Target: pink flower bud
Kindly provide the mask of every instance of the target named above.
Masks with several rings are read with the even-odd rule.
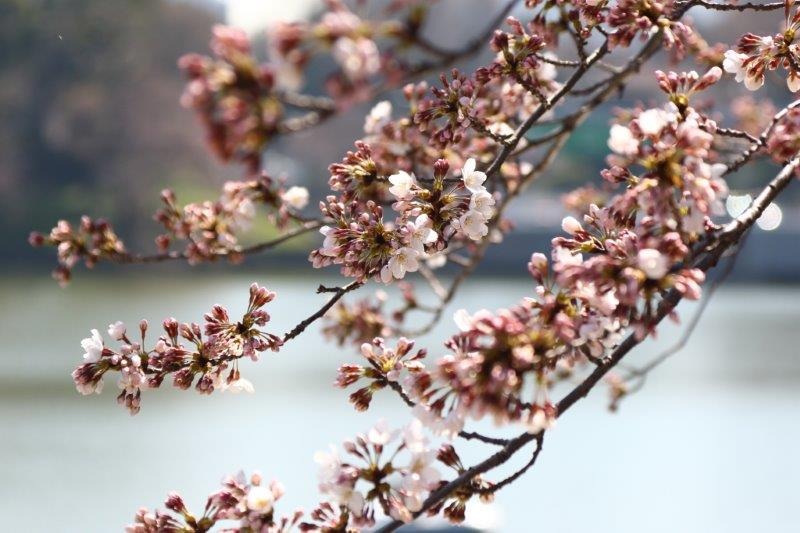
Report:
[[[563,219],[561,227],[567,233],[573,235],[582,231],[584,231],[579,221],[572,216],[568,216]]]

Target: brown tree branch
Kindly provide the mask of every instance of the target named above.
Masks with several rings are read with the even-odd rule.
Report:
[[[497,483],[489,487],[483,489],[479,489],[478,492],[482,494],[494,494],[506,486],[512,483],[527,472],[536,462],[543,448],[543,443],[545,434],[541,432],[536,434],[535,440],[537,445],[529,461],[521,468]]]
[[[229,252],[246,255],[251,255],[263,252],[321,227],[324,222],[317,220],[311,220],[304,223],[296,228],[285,233],[274,239]],[[175,251],[160,254],[146,255],[132,254],[128,253],[122,254],[117,254],[107,257],[109,261],[120,264],[146,264],[188,259],[188,255],[185,252]],[[221,258],[230,254],[226,253],[224,254],[216,254]]]
[[[724,11],[736,11],[740,12],[749,11],[772,11],[786,8],[786,2],[776,2],[761,4],[750,2],[736,4],[734,3],[721,3],[704,0],[688,0],[690,1],[678,2],[678,5],[685,5],[689,7],[699,6],[709,10]]]
[[[317,293],[324,293],[333,292],[333,296],[321,308],[299,323],[292,329],[283,336],[283,341],[286,342],[298,336],[311,324],[320,318],[342,298],[346,294],[361,287],[365,282],[356,280],[344,286],[333,288],[321,286],[317,289]]]

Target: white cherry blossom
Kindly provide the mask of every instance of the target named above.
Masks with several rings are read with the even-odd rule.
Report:
[[[435,243],[438,239],[438,233],[432,229],[432,222],[427,214],[420,214],[413,223],[409,223],[410,235],[410,247],[423,254],[425,245]]]
[[[433,269],[437,269],[443,267],[447,262],[447,255],[444,253],[438,253],[429,256],[426,260],[426,264],[429,268]]]
[[[231,216],[231,224],[232,228],[241,231],[247,231],[251,226],[256,214],[256,209],[254,203],[248,198],[244,198],[229,207],[232,207]]]
[[[563,247],[558,247],[553,249],[553,259],[556,267],[573,266],[577,266],[583,264],[583,256],[579,253],[574,253],[568,249]]]
[[[744,82],[745,87],[750,91],[754,91],[760,88],[764,82],[764,76],[756,77],[749,76],[746,69],[743,65],[744,60],[748,57],[746,54],[739,53],[733,50],[729,50],[724,53],[723,67],[725,71],[735,75],[736,82]]]
[[[532,416],[527,421],[525,425],[528,431],[533,434],[537,433],[544,430],[552,429],[556,424],[556,418],[550,415],[543,409],[536,409]]]
[[[81,346],[85,352],[83,356],[84,361],[88,363],[97,363],[101,358],[103,350],[103,341],[97,329],[91,329],[91,337],[85,338],[81,341]]]
[[[399,432],[391,429],[386,419],[381,419],[367,432],[367,438],[370,443],[377,445],[384,446],[395,439]]]
[[[787,77],[787,86],[790,92],[796,92],[800,90],[800,75],[797,75],[794,71],[790,71]]]
[[[485,218],[489,219],[494,213],[495,197],[486,190],[481,190],[471,195],[469,209],[480,212]]]
[[[110,337],[116,340],[122,340],[126,332],[126,327],[124,323],[119,321],[113,323],[108,326],[108,333]]]
[[[362,79],[374,74],[380,70],[380,54],[375,42],[367,38],[352,39],[348,37],[341,37],[335,41],[332,51],[333,56],[348,77],[355,80]]]
[[[637,257],[637,262],[640,268],[649,279],[660,279],[664,277],[669,270],[669,265],[667,257],[657,250],[650,248],[646,248],[639,251]]]
[[[263,486],[251,486],[246,497],[246,505],[248,510],[264,514],[270,512],[272,509],[274,501],[274,496],[272,490]]]
[[[662,109],[648,109],[640,114],[637,119],[639,128],[644,135],[651,136],[657,136],[668,123],[672,117],[672,115]]]
[[[464,234],[470,239],[475,241],[479,241],[488,234],[487,218],[480,212],[475,210],[469,210],[459,218],[459,225]]]
[[[336,239],[333,233],[334,228],[327,226],[322,226],[319,231],[324,237],[323,245],[320,249],[320,253],[326,256],[335,257],[338,253],[334,250],[337,245]]]
[[[487,178],[486,174],[484,172],[476,170],[476,162],[474,158],[470,158],[465,162],[461,172],[463,181],[465,186],[470,192],[474,193],[485,190],[483,184]]]
[[[401,279],[405,276],[406,272],[414,272],[418,270],[419,266],[418,258],[419,252],[412,248],[406,246],[395,251],[393,256],[389,260],[384,270],[388,268],[389,280],[393,277],[395,279]],[[383,279],[387,275],[382,271],[381,275]]]
[[[387,179],[393,185],[389,188],[389,192],[397,198],[401,200],[409,198],[412,193],[412,188],[415,182],[414,176],[404,171],[400,171],[396,174],[392,175]]]
[[[608,146],[613,151],[621,155],[634,155],[638,152],[639,142],[635,137],[629,128],[618,124],[611,126]]]
[[[575,218],[571,216],[566,216],[562,221],[561,227],[563,231],[571,235],[573,235],[583,230],[582,226],[579,221]]]
[[[224,391],[229,392],[236,394],[243,392],[250,393],[254,393],[254,387],[252,383],[248,380],[244,378],[240,378],[229,383],[224,389]]]
[[[471,329],[472,325],[472,318],[466,309],[458,309],[454,314],[453,318],[456,325],[461,331],[467,331]]]
[[[282,201],[294,209],[299,210],[303,209],[308,204],[309,198],[309,191],[304,187],[296,186],[292,186],[281,195]]]
[[[372,135],[379,133],[391,120],[392,108],[391,102],[385,100],[376,104],[370,111],[365,120],[364,129],[365,133]]]

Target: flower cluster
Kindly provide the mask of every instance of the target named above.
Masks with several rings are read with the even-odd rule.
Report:
[[[330,93],[341,98],[365,90],[367,80],[380,72],[383,66],[380,52],[375,39],[397,33],[400,29],[396,23],[388,22],[382,24],[364,20],[349,9],[344,3],[337,0],[327,0],[327,9],[316,23],[281,23],[275,26],[271,36],[270,49],[275,59],[284,69],[293,71],[295,76],[299,78],[304,68],[316,50],[323,49],[329,51],[340,70],[332,75],[328,83]]]
[[[166,232],[154,238],[160,255],[144,256],[129,253],[109,222],[103,219],[93,219],[83,215],[77,229],[63,219],[46,235],[36,232],[30,233],[29,242],[32,246],[51,246],[57,249],[58,266],[52,276],[64,286],[70,281],[73,267],[82,260],[89,269],[100,261],[141,262],[183,257],[191,264],[215,260],[221,256],[235,263],[243,258],[239,235],[250,227],[255,217],[257,205],[267,207],[268,219],[279,228],[284,228],[292,221],[302,222],[306,221],[300,213],[308,204],[309,194],[305,187],[293,186],[286,188],[283,180],[276,180],[263,173],[260,177],[248,180],[226,182],[218,200],[179,205],[173,190],[162,190],[161,197],[164,207],[155,212],[154,219],[165,227]],[[169,251],[175,241],[186,241],[181,251]]]
[[[637,35],[645,38],[659,29],[664,32],[664,46],[673,50],[680,58],[685,52],[685,42],[692,35],[692,30],[685,22],[675,21],[670,18],[675,8],[676,0],[619,0],[610,6],[606,20],[608,24],[615,31],[609,35],[609,43],[612,47],[617,46],[628,47]],[[587,4],[599,4],[596,0],[585,0]]]
[[[493,195],[487,191],[484,185],[487,177],[484,172],[476,170],[476,164],[474,159],[468,159],[462,168],[461,177],[464,186],[470,194],[468,209],[453,223],[454,228],[473,241],[479,241],[489,234],[488,222],[494,214],[495,199]]]
[[[537,53],[543,45],[542,38],[536,34],[529,34],[515,18],[508,21],[514,33],[498,32],[492,40],[492,46],[497,52],[496,58],[490,65],[477,69],[470,77],[454,69],[450,79],[441,75],[442,87],[431,87],[430,96],[413,100],[414,122],[433,145],[439,148],[458,147],[460,152],[478,155],[503,143],[513,135],[515,126],[538,109],[546,97],[557,91],[559,86],[555,79],[557,72],[555,66],[548,62],[548,56]],[[423,91],[426,86],[421,84],[414,90],[406,89],[407,97]]]
[[[223,480],[221,489],[208,497],[202,516],[196,516],[190,512],[181,496],[174,492],[169,494],[164,504],[168,511],[157,510],[152,512],[142,507],[136,514],[134,523],[126,526],[126,533],[160,533],[173,532],[200,533],[208,531],[217,524],[228,521],[235,521],[236,525],[224,530],[233,533],[259,532],[280,533],[287,533],[297,527],[303,511],[295,511],[290,517],[276,518],[274,506],[285,493],[282,483],[274,480],[266,485],[259,473],[254,473],[248,480],[241,471],[238,475],[228,477]]]
[[[72,376],[78,391],[85,395],[102,392],[106,372],[119,372],[118,384],[121,391],[116,400],[134,415],[140,410],[142,389],[158,388],[167,376],[172,376],[173,385],[181,389],[188,389],[194,382],[197,392],[209,394],[216,390],[236,392],[253,390],[252,384],[240,376],[237,359],[247,357],[257,361],[259,352],[278,351],[283,342],[279,337],[259,330],[271,319],[263,307],[275,298],[275,294],[254,283],[250,288],[249,306],[240,321],[232,322],[225,307],[217,305],[206,315],[203,327],[195,323],[178,323],[173,317],[163,322],[164,333],[156,341],[152,349],[144,349],[148,323],[144,320],[139,324],[140,341],[131,340],[123,322],[112,323],[108,328],[108,335],[121,344],[116,350],[106,345],[98,330],[91,330],[92,335],[81,342],[84,362],[73,371]]]
[[[324,317],[327,323],[322,331],[324,335],[335,340],[341,346],[348,342],[358,346],[371,341],[376,337],[395,337],[406,317],[409,312],[420,309],[429,310],[419,302],[412,284],[400,281],[397,285],[401,292],[402,305],[388,312],[384,307],[389,297],[386,292],[380,290],[376,292],[374,299],[366,298],[358,300],[352,304],[342,301],[328,313]]]
[[[271,217],[278,227],[284,227],[290,219],[299,219],[297,213],[308,204],[309,192],[303,187],[293,186],[285,189],[283,183],[264,174],[257,179],[227,182],[219,199],[215,201],[206,201],[179,206],[174,193],[168,189],[163,191],[161,195],[164,207],[156,213],[154,218],[168,231],[156,238],[156,244],[162,252],[167,251],[174,240],[187,241],[183,254],[191,264],[215,259],[223,255],[234,261],[240,259],[239,233],[247,230],[255,217],[257,204],[271,208]]]
[[[558,358],[566,354],[570,343],[563,338],[570,335],[563,323],[571,317],[554,315],[551,324],[546,324],[545,310],[553,313],[554,309],[540,310],[530,301],[516,307],[493,314],[487,311],[482,311],[472,316],[462,310],[455,316],[462,331],[447,341],[446,347],[452,352],[438,360],[430,372],[419,371],[407,379],[411,395],[418,403],[416,414],[433,432],[451,439],[462,430],[466,416],[478,419],[488,415],[498,424],[520,421],[533,432],[552,427],[556,416],[555,407],[547,400],[545,371],[554,368]],[[533,405],[523,400],[524,392],[529,389],[533,391]],[[527,376],[533,376],[533,383],[527,380]],[[561,330],[553,331],[555,326],[561,326]]]
[[[251,172],[257,171],[260,165],[262,148],[278,131],[284,112],[284,107],[274,91],[276,71],[268,65],[259,64],[252,54],[249,38],[244,30],[218,25],[214,27],[210,47],[215,57],[190,54],[180,58],[179,65],[189,80],[181,100],[182,104],[196,112],[205,129],[209,148],[223,161],[236,160],[245,163]]]
[[[634,110],[627,125],[613,126],[609,143],[614,153],[609,159],[613,166],[602,173],[611,184],[625,184],[626,190],[610,199],[604,208],[591,204],[581,220],[567,216],[561,225],[567,236],[554,238],[551,259],[534,253],[528,268],[537,285],[533,296],[508,309],[455,314],[460,331],[445,343],[449,352],[430,369],[415,368],[406,379],[407,392],[417,404],[417,416],[439,434],[453,438],[461,429],[467,416],[478,420],[488,415],[498,424],[521,422],[532,434],[552,427],[558,414],[547,396],[555,375],[579,363],[598,362],[619,343],[628,328],[641,337],[651,332],[660,297],[674,288],[690,299],[699,299],[704,272],[683,266],[690,258],[690,247],[711,225],[710,216],[721,213],[727,187],[722,177],[726,167],[711,164],[714,123],[690,106],[689,96],[718,80],[719,68],[702,77],[694,73],[658,73],[658,79],[673,103],[667,109]],[[631,171],[639,167],[643,170],[636,176]]]
[[[366,367],[355,364],[346,364],[339,367],[336,385],[345,388],[363,379],[370,383],[350,395],[350,401],[358,411],[367,410],[375,392],[384,388],[391,382],[397,382],[404,370],[412,374],[425,368],[421,362],[427,352],[423,349],[413,352],[414,342],[403,337],[399,338],[395,348],[388,347],[383,338],[377,337],[369,343],[364,342],[361,346],[361,353],[370,366]]]
[[[744,82],[745,87],[749,90],[754,91],[758,89],[764,84],[766,71],[783,67],[787,72],[786,84],[790,92],[797,92],[800,88],[800,50],[796,41],[796,35],[800,27],[800,10],[795,10],[794,14],[790,16],[787,2],[787,17],[784,32],[771,36],[761,36],[751,33],[747,33],[740,38],[736,50],[726,50],[723,66],[726,71],[735,75],[737,82]]]
[[[800,150],[800,109],[796,108],[791,108],[787,112],[778,122],[772,130],[767,140],[766,147],[766,151],[776,163],[783,164],[791,158],[796,156]]]
[[[628,209],[638,209],[649,216],[643,222],[665,230],[663,237],[674,230],[679,241],[690,242],[705,229],[707,215],[723,213],[722,201],[727,194],[727,187],[721,176],[726,169],[724,165],[708,164],[716,124],[689,106],[687,93],[679,93],[677,99],[683,103],[670,109],[655,108],[637,112],[628,126],[616,124],[612,127],[608,145],[614,153],[609,159],[612,167],[603,172],[604,178],[613,183],[625,183],[629,185],[628,191],[618,199],[614,209],[621,215]],[[629,169],[640,165],[645,171],[640,177],[633,176]],[[718,78],[718,73],[712,70],[704,78],[707,82]],[[662,75],[662,79],[666,83],[667,75]],[[688,75],[691,80],[697,75]]]
[[[444,516],[453,523],[461,523],[465,520],[466,505],[476,494],[480,500],[486,503],[493,501],[494,497],[493,489],[495,485],[479,475],[471,478],[468,482],[452,493],[429,511],[432,514],[436,514],[441,510]],[[458,454],[452,445],[446,443],[441,446],[437,453],[437,460],[453,470],[459,476],[467,470]]]
[[[492,47],[497,53],[497,57],[493,63],[478,73],[479,79],[487,80],[506,77],[510,78],[526,89],[531,94],[542,100],[548,94],[554,93],[558,86],[554,80],[556,72],[555,66],[549,63],[547,58],[540,54],[546,44],[544,37],[537,33],[533,22],[529,26],[529,32],[515,17],[509,17],[506,22],[511,28],[511,32],[496,31],[491,42]]]
[[[315,459],[319,466],[319,487],[321,492],[331,498],[332,502],[340,507],[341,514],[349,516],[349,522],[356,527],[365,527],[375,524],[375,509],[380,509],[386,515],[405,522],[411,521],[414,513],[420,511],[424,500],[428,494],[439,486],[440,474],[435,466],[437,454],[435,449],[431,449],[419,421],[414,421],[401,431],[390,429],[385,421],[381,420],[367,434],[358,434],[354,440],[343,443],[344,458],[334,446],[329,452],[317,452]]]
[[[323,227],[319,230],[325,237],[322,247],[312,252],[310,258],[316,268],[336,264],[342,265],[342,275],[362,280],[373,277],[385,283],[404,277],[406,273],[418,271],[422,259],[431,259],[454,238],[466,238],[480,242],[489,232],[488,222],[493,213],[494,198],[483,185],[487,175],[475,169],[476,163],[471,158],[463,165],[461,178],[451,187],[445,187],[449,164],[444,160],[438,160],[434,165],[433,180],[422,182],[404,170],[387,177],[375,175],[374,166],[370,163],[368,146],[362,143],[357,153],[349,153],[343,164],[332,166],[334,190],[340,193],[339,197],[329,196],[326,203],[321,203],[322,215],[334,223]],[[381,180],[384,188],[397,200],[391,206],[397,215],[394,221],[384,220],[384,209],[373,200],[359,201],[367,182],[364,178],[369,171],[370,187],[375,180]]]
[[[79,225],[75,229],[68,221],[60,220],[47,236],[33,231],[29,238],[29,243],[33,246],[54,246],[57,250],[58,267],[53,271],[53,277],[63,286],[70,282],[72,268],[82,259],[87,267],[91,268],[99,261],[105,259],[115,260],[125,257],[127,253],[123,242],[118,238],[109,222],[102,219],[92,219],[87,216],[83,216]]]

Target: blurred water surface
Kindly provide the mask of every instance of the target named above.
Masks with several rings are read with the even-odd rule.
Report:
[[[144,316],[155,325],[171,314],[181,320],[198,320],[213,303],[223,303],[235,314],[244,310],[250,277],[192,277],[80,278],[65,291],[47,281],[13,277],[0,283],[0,481],[0,508],[4,531],[120,532],[140,505],[159,506],[168,491],[179,490],[198,512],[224,473],[245,469],[283,480],[288,493],[278,507],[287,513],[299,505],[309,509],[317,498],[313,452],[366,429],[381,416],[404,423],[409,417],[397,400],[386,395],[366,415],[353,412],[343,393],[330,387],[338,363],[356,359],[355,353],[324,343],[316,327],[278,353],[242,365],[243,374],[256,384],[254,396],[200,396],[192,391],[146,391],[140,415],[131,418],[114,401],[113,382],[101,397],[81,398],[73,389],[68,375],[81,356],[79,341],[92,329],[118,319],[134,324]],[[541,532],[796,532],[800,526],[800,457],[800,349],[800,287],[732,286],[719,289],[688,346],[655,372],[642,391],[624,402],[618,414],[607,413],[605,392],[598,390],[561,420],[548,437],[538,465],[521,481],[501,492],[494,505],[474,514],[475,523],[494,531]],[[280,295],[270,306],[272,331],[284,332],[324,301],[313,292],[318,280],[286,278],[257,279]],[[528,280],[475,279],[465,287],[456,305],[472,310],[510,305],[532,288]],[[643,363],[679,337],[679,328],[665,326],[658,342],[647,342],[630,359]],[[421,342],[435,355],[451,325],[449,320]],[[464,457],[470,464],[491,451],[483,445],[465,446]],[[683,319],[688,321],[692,305],[682,308]],[[510,468],[525,461],[522,455]]]

